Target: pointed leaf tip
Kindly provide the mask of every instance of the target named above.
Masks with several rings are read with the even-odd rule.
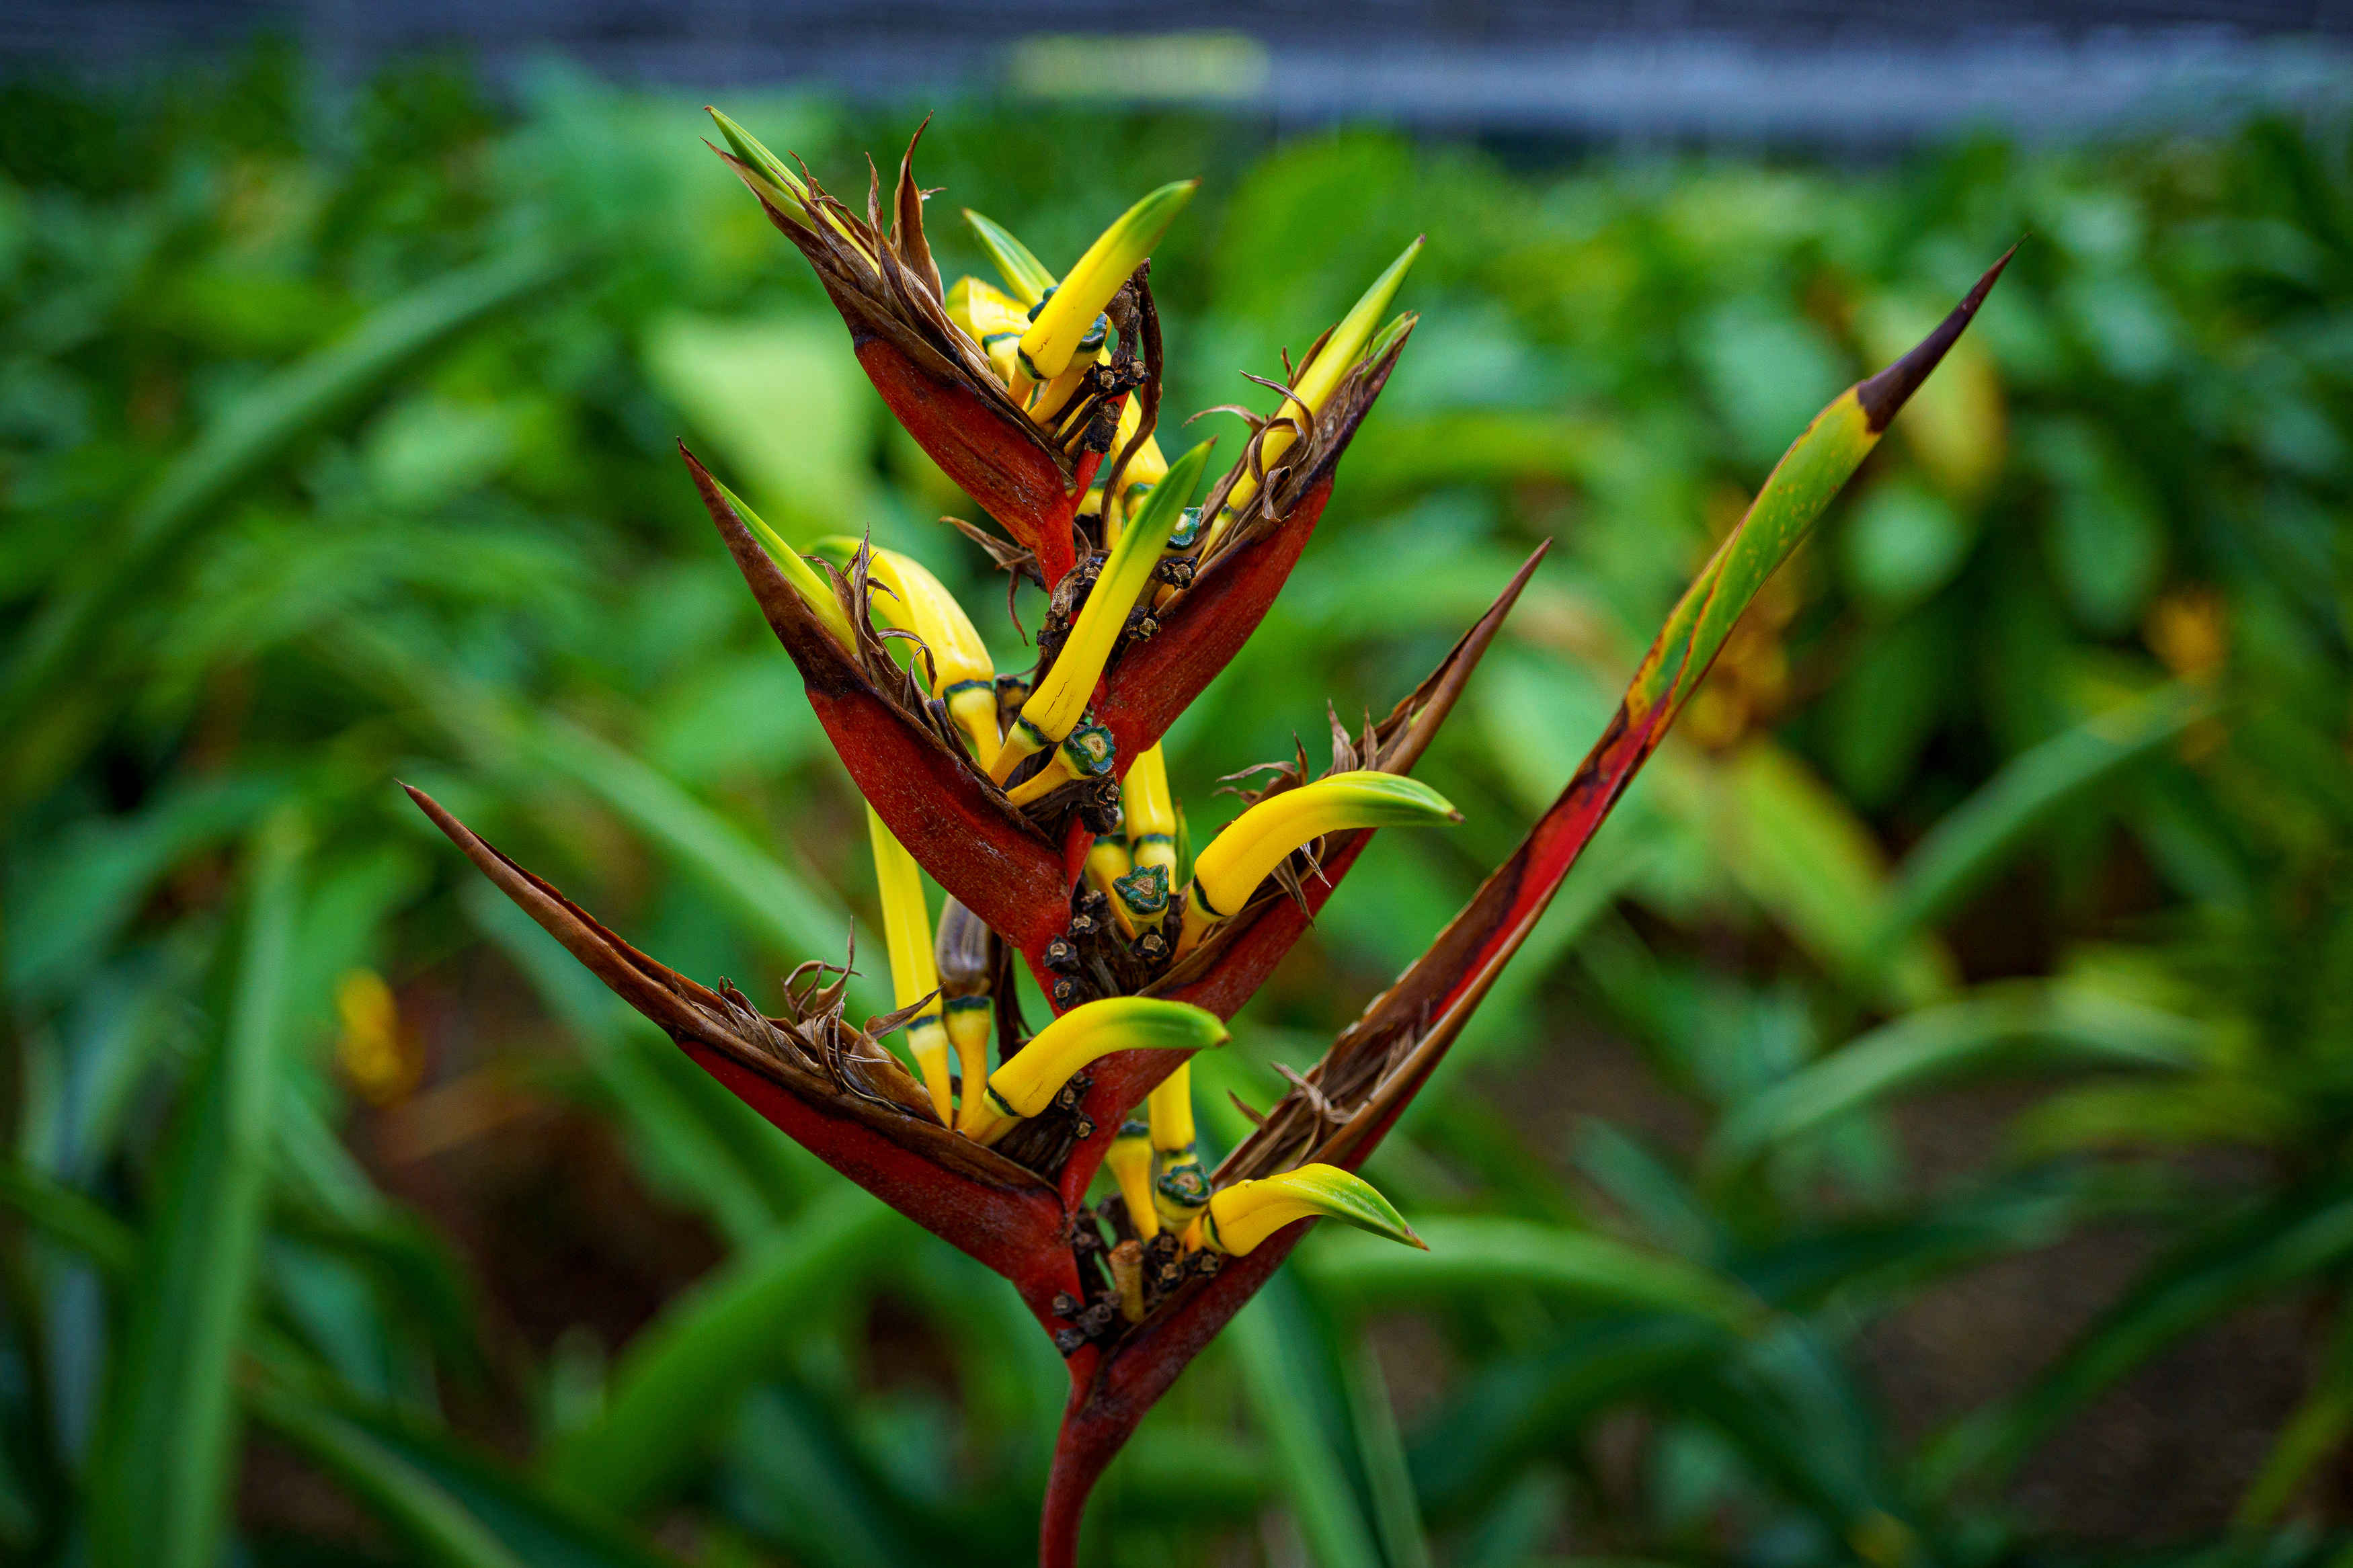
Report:
[[[2023,240],[2008,249],[1983,275],[1964,300],[1916,346],[1893,363],[1858,385],[1854,392],[1873,437],[1883,432],[1898,411],[1935,369],[1963,333]]]

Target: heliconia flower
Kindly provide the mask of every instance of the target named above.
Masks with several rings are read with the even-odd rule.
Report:
[[[1033,323],[1021,340],[1018,355],[1019,374],[1011,388],[1018,399],[1028,390],[1025,382],[1050,383],[1068,371],[1090,329],[1139,262],[1145,259],[1198,187],[1198,180],[1166,184],[1138,201],[1101,236],[1057,286],[1049,289],[1032,310]]]
[[[942,997],[944,1024],[952,1048],[955,1051],[962,1083],[967,1086],[984,1084],[988,1075],[988,1052],[997,1027],[992,993],[997,982],[995,933],[952,896],[944,900],[934,942],[934,961]],[[986,1116],[985,1097],[967,1089],[958,1108],[955,1129],[968,1134]]]
[[[1299,370],[1290,393],[1260,441],[1260,465],[1271,468],[1323,411],[1345,373],[1364,357],[1377,357],[1382,348],[1376,331],[1427,238],[1418,236],[1366,290],[1339,324],[1314,348]],[[1213,548],[1228,521],[1248,504],[1259,487],[1256,475],[1246,471],[1237,477],[1218,510],[1209,542]],[[1391,323],[1388,331],[1397,331],[1402,323]]]
[[[1461,822],[1461,813],[1435,791],[1415,780],[1379,771],[1343,772],[1264,797],[1218,835],[1196,857],[1193,878],[1187,889],[1183,931],[1176,947],[1180,955],[1194,949],[1215,925],[1240,910],[1255,889],[1296,850],[1324,836],[1345,830]]]
[[[887,549],[869,549],[868,571],[878,590],[871,596],[871,611],[891,627],[915,635],[931,661],[931,695],[944,703],[951,717],[970,745],[975,762],[984,770],[991,766],[1001,743],[994,661],[963,607],[935,576],[911,556]],[[861,542],[833,535],[817,543],[820,552],[845,564],[855,558]]]
[[[1208,1248],[1237,1257],[1247,1256],[1272,1235],[1302,1218],[1328,1217],[1426,1251],[1428,1247],[1379,1192],[1349,1170],[1314,1163],[1267,1178],[1245,1179],[1219,1189],[1185,1235],[1187,1250]]]
[[[1158,1235],[1161,1227],[1153,1198],[1153,1157],[1148,1123],[1145,1119],[1130,1118],[1123,1121],[1104,1156],[1103,1168],[1111,1175],[1122,1197],[1129,1223],[1140,1239],[1149,1242]]]
[[[1546,552],[1540,545],[1423,682],[1355,735],[1332,720],[1332,766],[1318,779],[1301,747],[1195,857],[1188,883],[1173,893],[1181,818],[1159,747],[1171,724],[1240,649],[1302,557],[1352,438],[1411,339],[1410,312],[1380,328],[1411,247],[1293,374],[1276,418],[1257,420],[1242,457],[1192,510],[1207,452],[1137,468],[1159,407],[1159,328],[1140,258],[1154,212],[1113,226],[1117,243],[1073,268],[1063,311],[1038,308],[1056,281],[1008,233],[972,217],[1008,288],[943,289],[924,239],[909,144],[886,229],[878,182],[861,218],[719,115],[727,162],[819,274],[871,379],[917,441],[1008,530],[1013,543],[968,528],[1000,565],[1039,578],[1051,592],[1038,669],[997,678],[993,715],[946,690],[986,667],[951,599],[919,615],[930,575],[861,547],[819,572],[681,449],[695,488],[871,813],[898,1012],[858,1026],[845,1016],[843,969],[810,962],[787,979],[772,1015],[723,980],[713,990],[650,959],[412,789],[409,795],[481,872],[707,1071],[830,1165],[1008,1279],[1066,1359],[1072,1384],[1044,1502],[1042,1568],[1072,1568],[1086,1495],[1141,1417],[1321,1217],[1420,1245],[1396,1209],[1354,1174],[1429,1079],[1712,664],[1741,615],[1977,313],[2007,256],[1921,345],[1831,402],[1793,445],[1667,619],[1609,723],[1554,804],[1446,929],[1211,1173],[1190,1164],[1189,1057],[1215,1045],[1383,826],[1455,819],[1451,805],[1410,778]],[[1033,367],[1094,378],[1082,436],[1015,399],[982,338],[1018,302]],[[1059,1016],[1032,1034],[1014,989],[1014,963],[1028,963]],[[1115,428],[1120,437],[1097,513],[1079,510]],[[919,867],[948,893],[929,941]],[[1122,461],[1151,487],[1121,520]],[[922,1081],[880,1042],[907,1026]],[[913,635],[931,660],[895,661],[882,639]],[[1108,1165],[1120,1198],[1091,1205],[1090,1184]],[[1119,341],[1085,348],[1099,312]],[[987,729],[1019,710],[991,757]]]
[[[1191,1091],[1190,1061],[1180,1063],[1147,1097],[1147,1126],[1152,1155],[1151,1173],[1153,1206],[1160,1225],[1182,1233],[1210,1200],[1209,1182],[1198,1153]]]
[[[954,1112],[948,1062],[949,1043],[938,992],[932,938],[920,868],[870,806],[867,816],[883,917],[895,1004],[901,1009],[924,1007],[907,1023],[908,1046],[943,1125],[953,1121]]]
[[[973,1135],[978,1142],[992,1142],[1016,1121],[1041,1114],[1073,1076],[1103,1056],[1118,1050],[1173,1050],[1188,1052],[1224,1045],[1230,1034],[1215,1016],[1186,1004],[1134,996],[1100,999],[1067,1012],[1026,1043],[1018,1055],[990,1076],[985,1093],[997,1120],[984,1124]]]
[[[1159,563],[1160,552],[1207,464],[1212,444],[1204,442],[1180,457],[1114,545],[1051,665],[1021,707],[990,771],[995,781],[1005,783],[1023,758],[1060,746],[1079,724],[1113,648]],[[1015,805],[1025,804],[1058,781],[1042,773],[1010,794]],[[1066,777],[1100,771],[1066,753]]]
[[[735,510],[793,587],[844,649],[854,649],[858,643],[851,631],[849,616],[833,589],[810,566],[807,559],[792,548],[773,528],[760,519],[736,494],[713,479],[712,485]]]

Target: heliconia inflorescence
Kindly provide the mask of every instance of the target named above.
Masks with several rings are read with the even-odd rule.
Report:
[[[1334,721],[1331,771],[1311,778],[1303,751],[1191,854],[1161,740],[1261,620],[1314,533],[1343,456],[1410,339],[1416,317],[1388,312],[1423,243],[1417,237],[1277,386],[1280,402],[1214,480],[1206,442],[1168,462],[1156,443],[1163,356],[1148,258],[1198,184],[1169,182],[1131,206],[1059,279],[1004,226],[965,212],[1000,280],[943,281],[926,237],[911,141],[887,205],[878,185],[860,216],[715,110],[722,157],[818,274],[870,379],[913,437],[1003,531],[957,522],[997,566],[1048,595],[1034,666],[1002,673],[967,613],[925,561],[840,536],[797,550],[687,453],[691,479],[867,805],[895,1013],[858,1025],[845,1015],[846,971],[805,963],[766,1013],[724,980],[713,990],[649,958],[413,790],[417,802],[485,874],[729,1089],[842,1173],[1010,1279],[1067,1359],[1073,1385],[1045,1503],[1040,1563],[1069,1568],[1087,1490],[1150,1405],[1320,1216],[1420,1247],[1398,1211],[1355,1173],[1437,1065],[1707,668],[1736,621],[1975,314],[2007,256],[1918,349],[1834,400],[1795,443],[1670,617],[1593,751],[1518,848],[1431,945],[1212,1169],[1199,1148],[1188,1066],[1271,972],[1378,828],[1460,821],[1451,803],[1407,775],[1448,716],[1544,552],[1540,547],[1424,682],[1355,736]],[[1033,1031],[1017,982],[1026,968],[1054,1016]],[[933,923],[925,874],[945,895]]]

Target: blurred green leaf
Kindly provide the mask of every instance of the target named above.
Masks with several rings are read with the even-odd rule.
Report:
[[[227,1023],[185,1109],[139,1259],[121,1360],[113,1371],[91,1470],[90,1554],[97,1564],[206,1568],[218,1549],[237,1451],[230,1384],[233,1357],[247,1328],[267,1197],[269,1128],[308,829],[295,808],[280,808],[258,831],[247,854],[249,906]]]
[[[1266,1435],[1295,1519],[1319,1568],[1381,1568],[1373,1531],[1319,1411],[1323,1404],[1310,1384],[1325,1352],[1280,1275],[1240,1312],[1227,1331],[1256,1423]]]
[[[1302,1258],[1302,1266],[1326,1287],[1345,1289],[1371,1300],[1473,1299],[1486,1291],[1519,1287],[1567,1296],[1599,1310],[1661,1310],[1691,1314],[1736,1332],[1753,1331],[1763,1321],[1764,1307],[1737,1284],[1701,1267],[1603,1236],[1504,1218],[1430,1216],[1415,1226],[1430,1247],[1427,1253],[1390,1245],[1359,1246],[1359,1233],[1332,1233]]]
[[[2018,984],[1985,988],[1968,999],[1915,1011],[1849,1044],[1736,1106],[1715,1131],[1705,1158],[1718,1171],[1737,1167],[1833,1120],[1894,1096],[1952,1081],[1958,1075],[2005,1065],[2043,1071],[2081,1063],[2180,1069],[2193,1066],[2205,1031],[2188,1019],[2079,987]]]
[[[330,1410],[262,1382],[247,1389],[245,1407],[264,1426],[321,1468],[408,1542],[425,1560],[450,1568],[522,1568],[522,1560],[427,1474],[362,1429]]]
[[[782,1326],[810,1314],[817,1300],[854,1282],[860,1268],[908,1233],[909,1224],[864,1193],[844,1187],[812,1207],[806,1215],[744,1250],[673,1304],[630,1345],[613,1373],[603,1416],[560,1437],[545,1460],[548,1476],[569,1492],[625,1512],[655,1500],[697,1457],[699,1447],[732,1421],[736,1401],[793,1348]]]
[[[1937,825],[1900,866],[1875,942],[1883,952],[1945,917],[2000,868],[2031,834],[2058,810],[2176,740],[2213,710],[2210,696],[2189,686],[2165,686],[2087,720],[2011,760],[1991,780]]]
[[[49,601],[16,650],[0,697],[0,714],[14,722],[75,656],[91,629],[164,551],[216,507],[290,452],[296,445],[468,329],[550,284],[568,269],[572,260],[537,246],[527,246],[442,277],[382,306],[340,341],[277,374],[222,413],[164,471],[126,519],[115,547],[90,559],[75,585]]]

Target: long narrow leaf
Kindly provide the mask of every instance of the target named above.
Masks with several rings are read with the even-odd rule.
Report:
[[[411,1462],[336,1413],[280,1388],[261,1384],[246,1391],[245,1407],[265,1427],[329,1475],[427,1561],[451,1568],[523,1568],[522,1561],[435,1480]]]
[[[2081,1062],[2179,1069],[2192,1065],[2203,1030],[2179,1016],[2074,986],[2028,984],[1989,990],[1967,1000],[1913,1013],[1820,1059],[1742,1102],[1720,1125],[1709,1147],[1708,1162],[1718,1170],[1736,1167],[1842,1114],[1998,1063],[2029,1044],[2039,1047],[2033,1064],[2043,1068]]]
[[[230,1379],[235,1350],[246,1332],[268,1193],[269,1121],[306,833],[301,819],[290,809],[274,816],[257,835],[248,858],[251,890],[236,990],[225,1033],[191,1094],[169,1176],[155,1198],[153,1227],[142,1245],[122,1359],[115,1368],[91,1481],[91,1560],[100,1568],[207,1568],[217,1553],[237,1448]]]
[[[1505,1218],[1438,1216],[1417,1222],[1429,1251],[1402,1248],[1360,1232],[1336,1231],[1324,1237],[1301,1262],[1318,1281],[1374,1300],[1446,1298],[1518,1287],[1578,1299],[1600,1310],[1667,1311],[1698,1317],[1736,1331],[1752,1331],[1765,1317],[1764,1306],[1734,1281],[1695,1265],[1597,1234]]]
[[[1970,799],[1944,818],[1900,868],[1874,945],[1879,953],[1889,953],[1953,910],[2001,868],[2033,831],[2057,811],[2170,742],[2214,710],[2211,695],[2193,687],[2171,684],[2094,717],[2014,758]]]
[[[548,1458],[548,1474],[573,1493],[625,1512],[658,1495],[700,1453],[702,1443],[732,1419],[735,1402],[792,1344],[786,1325],[804,1315],[819,1297],[853,1279],[860,1264],[910,1234],[904,1221],[861,1193],[844,1190],[758,1246],[744,1250],[674,1304],[631,1345],[615,1373],[605,1413],[595,1423],[569,1434]]]
[[[1300,1530],[1320,1568],[1379,1568],[1380,1562],[1353,1488],[1314,1413],[1316,1401],[1305,1384],[1303,1361],[1314,1352],[1282,1320],[1281,1294],[1271,1290],[1233,1321],[1230,1331],[1253,1415],[1269,1439]]]

